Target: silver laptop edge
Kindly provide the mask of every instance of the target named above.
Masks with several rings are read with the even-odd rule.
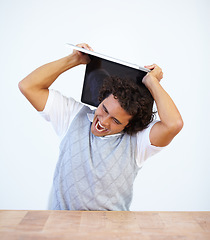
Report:
[[[111,61],[127,66],[133,68],[144,71],[145,72],[150,72],[150,70],[146,68],[138,66],[138,65],[130,63],[117,59],[102,54],[92,51],[76,46],[72,44],[67,43],[71,48],[79,51],[88,54],[101,58]]]

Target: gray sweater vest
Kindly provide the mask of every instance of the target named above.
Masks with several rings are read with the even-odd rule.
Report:
[[[136,136],[130,136],[126,134],[104,138],[97,137],[91,133],[91,123],[86,114],[94,112],[84,105],[72,122],[69,129],[60,146],[60,154],[54,176],[52,207],[55,210],[99,210],[128,211],[131,203],[133,192],[133,183],[139,169],[136,163],[135,157],[136,147]]]

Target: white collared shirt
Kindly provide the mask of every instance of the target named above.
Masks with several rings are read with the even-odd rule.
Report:
[[[74,118],[84,105],[81,103],[76,101],[72,98],[68,98],[62,95],[60,92],[50,89],[48,98],[47,102],[43,111],[39,112],[44,119],[50,121],[56,133],[60,138],[61,141],[66,134],[70,125]],[[149,134],[152,127],[157,121],[153,121],[149,126],[149,127],[137,133],[137,140],[136,155],[137,157],[136,162],[139,167],[141,167],[145,161],[147,159],[163,149],[163,147],[157,147],[150,144]],[[106,139],[117,135],[121,135],[123,133],[118,133],[113,135],[109,135],[100,138]],[[92,122],[94,118],[94,114],[88,114],[88,119]]]

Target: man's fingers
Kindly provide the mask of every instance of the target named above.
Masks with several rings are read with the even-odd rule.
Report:
[[[151,74],[156,77],[159,81],[163,78],[163,73],[161,68],[156,64],[151,64],[153,65],[148,65],[144,67],[151,70],[151,72],[147,74],[149,75],[150,74]]]
[[[153,65],[149,65],[143,66],[146,68],[151,70],[155,68],[156,67],[158,66],[155,64],[151,64]]]
[[[77,46],[88,50],[93,51],[93,50],[89,45],[85,43],[80,43],[82,44],[77,44]]]

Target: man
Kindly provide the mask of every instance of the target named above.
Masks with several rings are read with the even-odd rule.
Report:
[[[59,160],[56,167],[54,178],[52,202],[51,209],[64,210],[128,210],[131,203],[133,183],[136,176],[144,161],[149,157],[161,150],[164,146],[168,145],[183,127],[183,122],[179,112],[171,98],[161,86],[160,81],[163,76],[162,70],[155,64],[146,67],[151,70],[143,79],[143,83],[146,87],[143,91],[131,82],[117,78],[112,77],[105,82],[101,90],[100,97],[101,102],[97,109],[94,111],[70,98],[66,98],[56,91],[48,89],[58,76],[67,70],[80,64],[87,64],[90,60],[88,56],[75,50],[68,56],[40,67],[34,71],[19,83],[20,90],[35,108],[36,110],[40,111],[46,120],[51,121],[57,134],[61,136],[60,153]],[[160,121],[153,121],[152,105],[154,99],[160,119]],[[80,44],[77,46],[92,50],[87,44]]]

